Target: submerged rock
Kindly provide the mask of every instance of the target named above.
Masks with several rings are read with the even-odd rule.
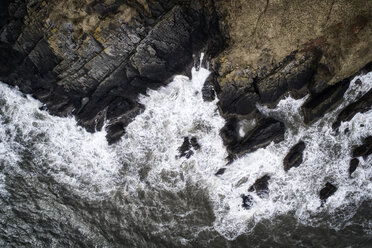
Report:
[[[226,168],[220,168],[215,174],[216,176],[224,174],[224,173],[226,170]]]
[[[198,142],[196,137],[191,137],[190,142],[191,146],[196,150],[200,149],[200,144]]]
[[[334,194],[337,190],[337,187],[332,184],[328,182],[326,182],[325,187],[320,190],[319,195],[319,196],[321,200],[322,205],[324,205],[324,204],[328,198]]]
[[[243,195],[245,194],[241,195],[242,201],[243,202],[242,207],[246,209],[247,210],[251,209],[254,204],[254,200],[252,196],[250,195]]]
[[[284,170],[287,171],[293,167],[298,167],[303,161],[303,152],[306,146],[304,142],[302,141],[301,141],[291,148],[289,152],[284,159],[283,163],[284,165]]]
[[[254,184],[248,189],[249,192],[253,192],[255,191],[257,195],[261,198],[265,198],[268,197],[269,193],[269,187],[268,189],[270,177],[269,175],[264,175],[264,176],[256,180]]]
[[[182,144],[178,149],[180,154],[177,156],[178,158],[185,157],[188,159],[189,158],[194,154],[194,151],[192,150],[196,150],[200,149],[200,145],[198,143],[196,137],[188,138],[190,137],[184,137],[184,140]]]

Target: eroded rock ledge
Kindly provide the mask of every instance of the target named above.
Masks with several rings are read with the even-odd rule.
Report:
[[[148,87],[154,89],[169,82],[173,75],[184,73],[193,62],[193,56],[203,50],[214,56],[224,41],[219,33],[216,13],[212,1],[175,1],[132,0],[128,1],[114,0],[97,1],[89,0],[48,1],[28,0],[12,0],[1,3],[2,16],[8,21],[1,21],[0,46],[0,80],[13,85],[18,85],[21,91],[31,94],[45,104],[47,109],[53,114],[65,116],[71,114],[77,117],[79,123],[89,131],[101,130],[105,118],[109,120],[108,131],[108,138],[110,142],[117,140],[123,134],[125,126],[140,112],[142,107],[137,101],[138,93],[145,94]]]
[[[256,1],[239,1],[216,1],[216,8],[220,18],[220,26],[227,44],[226,48],[216,57],[212,61],[214,74],[208,84],[214,83],[219,101],[220,113],[228,120],[221,134],[230,153],[230,157],[238,156],[251,151],[251,149],[244,149],[244,145],[238,143],[249,138],[236,135],[241,128],[241,123],[248,123],[249,128],[254,129],[259,127],[258,119],[263,117],[256,107],[257,103],[274,108],[280,99],[289,94],[296,99],[309,94],[309,98],[302,107],[304,123],[310,125],[336,107],[343,99],[343,95],[348,88],[351,78],[361,72],[362,67],[366,73],[371,70],[372,53],[371,49],[372,27],[372,1],[364,1],[339,1],[327,0],[322,2],[316,1],[272,1],[268,0]],[[334,126],[336,129],[340,122],[349,120],[358,112],[364,112],[370,109],[369,93],[356,103],[351,105],[341,113]],[[260,145],[263,147],[276,139],[280,130],[267,137]],[[239,149],[231,149],[232,144],[238,144]]]

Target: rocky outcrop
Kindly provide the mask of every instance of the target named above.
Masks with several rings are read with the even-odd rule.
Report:
[[[372,3],[366,0],[340,1],[327,0],[320,3],[316,1],[311,1],[304,4],[300,1],[240,1],[222,1],[216,2],[216,8],[220,18],[220,26],[227,43],[226,49],[212,60],[216,90],[219,100],[220,113],[228,120],[226,127],[230,132],[222,132],[226,144],[230,144],[233,136],[232,120],[237,123],[243,120],[255,120],[260,114],[256,107],[257,102],[273,108],[280,99],[287,95],[297,98],[310,94],[309,98],[302,107],[305,123],[310,125],[328,112],[334,109],[343,98],[343,94],[347,90],[351,77],[372,60],[371,44],[372,30]],[[234,153],[239,151],[229,150]]]
[[[219,34],[217,19],[212,1],[165,1],[143,0],[134,1],[108,0],[102,1],[84,0],[52,1],[14,0],[2,2],[0,8],[2,15],[8,19],[1,22],[0,48],[1,60],[0,80],[19,87],[23,92],[31,94],[43,102],[51,113],[64,116],[72,114],[77,117],[80,124],[90,131],[101,130],[104,120],[109,120],[107,128],[109,141],[114,142],[123,134],[125,126],[141,111],[142,107],[137,101],[138,94],[145,94],[148,88],[154,89],[169,82],[172,76],[183,72],[193,61],[193,55],[205,50],[211,55],[215,54],[222,45],[222,40]]]
[[[316,74],[315,81],[333,84],[342,80],[355,73],[366,64],[372,60],[372,55],[370,50],[371,44],[372,25],[371,18],[372,3],[367,0],[338,1],[326,0],[321,2],[313,0],[304,3],[299,0],[272,1],[268,0],[250,1],[236,0],[238,1],[217,1],[216,5],[221,21],[221,29],[227,40],[227,48],[215,59],[216,71],[219,76],[219,83],[223,87],[232,83],[236,85],[242,82],[246,85],[254,78],[263,78],[271,74],[285,58],[295,51],[308,51],[316,48],[320,53],[318,66],[314,67]]]
[[[250,192],[256,192],[256,193],[260,198],[264,198],[268,197],[269,193],[269,187],[268,189],[270,177],[269,175],[265,175],[260,178],[256,180],[254,184],[247,190]]]
[[[363,139],[363,144],[354,148],[352,152],[352,157],[362,157],[365,159],[370,155],[372,154],[372,136],[369,136]]]
[[[289,152],[286,156],[283,161],[284,166],[284,170],[287,171],[294,167],[298,167],[303,161],[303,152],[306,146],[304,142],[302,141],[301,141],[295,145],[291,148]]]
[[[321,205],[323,206],[328,198],[334,194],[337,190],[337,187],[332,184],[333,183],[326,182],[325,187],[324,187],[320,190],[319,195],[321,201]]]
[[[366,112],[372,108],[372,90],[370,90],[355,102],[352,103],[343,109],[338,115],[336,121],[332,124],[333,129],[337,129],[341,124],[341,122],[345,122],[349,121],[358,113],[362,113]]]
[[[251,209],[252,208],[254,204],[254,200],[252,196],[251,195],[247,195],[243,194],[241,195],[242,201],[242,207],[246,209],[247,210]]]
[[[196,137],[192,137],[190,138],[188,137],[184,137],[184,140],[181,146],[178,148],[179,154],[177,157],[177,158],[186,157],[187,159],[191,157],[194,153],[194,151],[200,149],[200,146],[197,141]]]
[[[240,129],[237,120],[234,118],[229,119],[224,127],[221,131],[221,134],[223,138],[228,151],[231,156],[231,160],[235,156],[241,156],[247,153],[255,151],[260,148],[266,147],[272,142],[278,143],[284,139],[285,127],[283,123],[279,121],[272,118],[264,117],[260,117],[253,126],[248,129],[242,137],[239,129]]]
[[[349,175],[351,176],[352,174],[357,168],[359,164],[359,160],[358,158],[354,158],[350,160],[349,167]]]
[[[226,168],[221,168],[214,174],[217,176],[224,174],[224,173],[226,170]]]
[[[346,79],[334,85],[328,87],[322,91],[318,93],[311,94],[308,100],[303,104],[302,108],[305,124],[309,124],[317,120],[322,117],[325,113],[330,111],[336,108],[342,100],[344,94],[348,88],[350,83],[350,79]]]

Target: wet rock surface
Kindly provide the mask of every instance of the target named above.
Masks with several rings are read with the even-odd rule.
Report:
[[[324,204],[328,198],[334,194],[337,190],[337,187],[332,184],[328,182],[326,182],[325,187],[322,188],[319,193],[319,196],[321,200],[321,204],[324,205]]]
[[[304,121],[307,125],[317,120],[321,117],[327,112],[336,108],[343,98],[344,94],[348,88],[350,83],[350,79],[346,79],[334,85],[328,87],[319,93],[313,94],[310,97],[304,104],[302,107],[304,117]]]
[[[247,190],[250,192],[256,192],[257,195],[261,198],[266,198],[269,194],[269,190],[268,185],[269,187],[269,181],[271,177],[269,175],[265,175],[260,178],[256,180],[254,184]]]
[[[284,170],[287,171],[294,167],[298,167],[303,161],[303,152],[306,146],[304,142],[302,141],[301,141],[291,148],[289,152],[284,159],[283,163],[284,165]]]
[[[358,100],[357,101],[352,103],[343,109],[337,117],[337,119],[333,125],[332,124],[333,129],[337,129],[341,124],[341,122],[345,122],[349,121],[358,113],[362,113],[366,112],[372,108],[372,90],[370,90]]]
[[[186,137],[184,137],[184,140],[181,146],[178,148],[179,154],[178,158],[185,157],[188,159],[189,158],[194,154],[194,150],[196,150],[200,149],[200,146],[197,141],[196,137],[190,137],[192,138]]]
[[[356,157],[362,157],[365,159],[370,155],[372,154],[372,136],[369,136],[365,138],[364,137],[363,144],[354,148],[352,152],[352,156],[355,158]]]
[[[352,174],[357,168],[359,164],[359,159],[355,158],[354,158],[350,160],[349,167],[349,175],[351,176]]]
[[[216,176],[224,174],[224,173],[226,170],[226,168],[220,168],[215,174]]]
[[[222,131],[222,137],[224,137],[225,143],[230,154],[241,156],[245,154],[267,146],[272,142],[278,143],[284,139],[285,127],[284,123],[275,119],[266,117],[263,117],[258,120],[256,125],[242,137],[239,136],[237,128],[237,123],[235,119],[231,119],[225,126]]]
[[[242,207],[246,209],[247,210],[248,210],[253,207],[254,203],[254,200],[252,196],[250,195],[243,195],[245,194],[241,195],[242,200],[243,204],[242,202]]]
[[[137,102],[138,94],[145,94],[148,88],[154,89],[169,82],[172,76],[184,72],[192,63],[192,56],[199,53],[203,50],[212,55],[219,50],[223,41],[219,34],[217,18],[212,1],[201,2],[197,1],[101,1],[36,1],[22,0],[2,3],[0,10],[6,21],[1,21],[0,54],[7,58],[1,60],[0,80],[12,85],[17,85],[23,92],[31,94],[43,102],[51,113],[64,116],[71,114],[77,117],[80,125],[93,132],[102,128],[105,117],[109,122],[107,126],[109,142],[117,141],[123,133],[122,129],[140,112],[142,107]]]

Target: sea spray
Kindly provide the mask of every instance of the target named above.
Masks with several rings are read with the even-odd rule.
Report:
[[[163,240],[174,245],[187,245],[205,235],[216,231],[227,239],[232,240],[242,234],[250,233],[258,223],[286,215],[294,216],[301,224],[311,226],[327,225],[331,228],[341,229],[348,225],[363,200],[370,199],[372,187],[371,157],[361,161],[356,171],[349,178],[348,167],[352,146],[361,144],[362,138],[372,134],[372,110],[355,116],[351,121],[341,124],[340,132],[336,133],[331,126],[337,114],[343,107],[359,98],[372,87],[372,73],[354,78],[340,106],[310,126],[304,124],[300,107],[306,98],[296,100],[290,97],[281,100],[275,109],[259,106],[259,110],[264,114],[283,121],[286,126],[285,140],[245,155],[226,167],[227,153],[219,133],[226,121],[218,113],[217,99],[212,102],[203,102],[201,89],[210,72],[202,67],[198,70],[192,68],[192,79],[177,75],[170,84],[157,90],[148,90],[147,96],[140,96],[139,100],[146,108],[126,128],[126,133],[119,142],[109,146],[105,138],[105,130],[92,134],[79,127],[73,117],[63,118],[52,116],[40,108],[42,104],[29,96],[25,96],[4,84],[0,84],[1,118],[0,139],[0,192],[5,213],[2,218],[6,220],[13,219],[17,224],[7,229],[10,233],[23,223],[18,215],[13,215],[11,202],[23,187],[18,187],[16,174],[38,192],[33,195],[35,206],[29,203],[31,210],[40,214],[46,209],[56,209],[49,217],[52,223],[58,223],[62,215],[75,216],[70,220],[63,220],[73,227],[79,228],[88,240],[106,246],[110,246],[109,240],[127,240],[129,245],[156,245],[156,240]],[[254,202],[250,210],[243,208],[241,194],[248,194],[248,189],[256,180],[265,175],[270,175],[268,198],[261,198],[251,192]],[[300,140],[306,143],[303,162],[299,167],[284,172],[283,159],[291,147]],[[179,148],[186,137],[195,137],[200,147],[188,158],[179,156]],[[328,199],[324,207],[320,207],[319,191],[328,180],[339,187],[335,194]],[[34,245],[43,244],[31,227],[24,227],[23,232],[27,233]],[[368,221],[361,224],[366,232],[372,228]],[[223,175],[214,176],[221,167],[227,168]],[[97,231],[97,225],[104,231],[104,235]],[[50,199],[41,205],[43,197]],[[357,78],[364,83],[355,84]],[[350,131],[345,133],[347,127]]]

